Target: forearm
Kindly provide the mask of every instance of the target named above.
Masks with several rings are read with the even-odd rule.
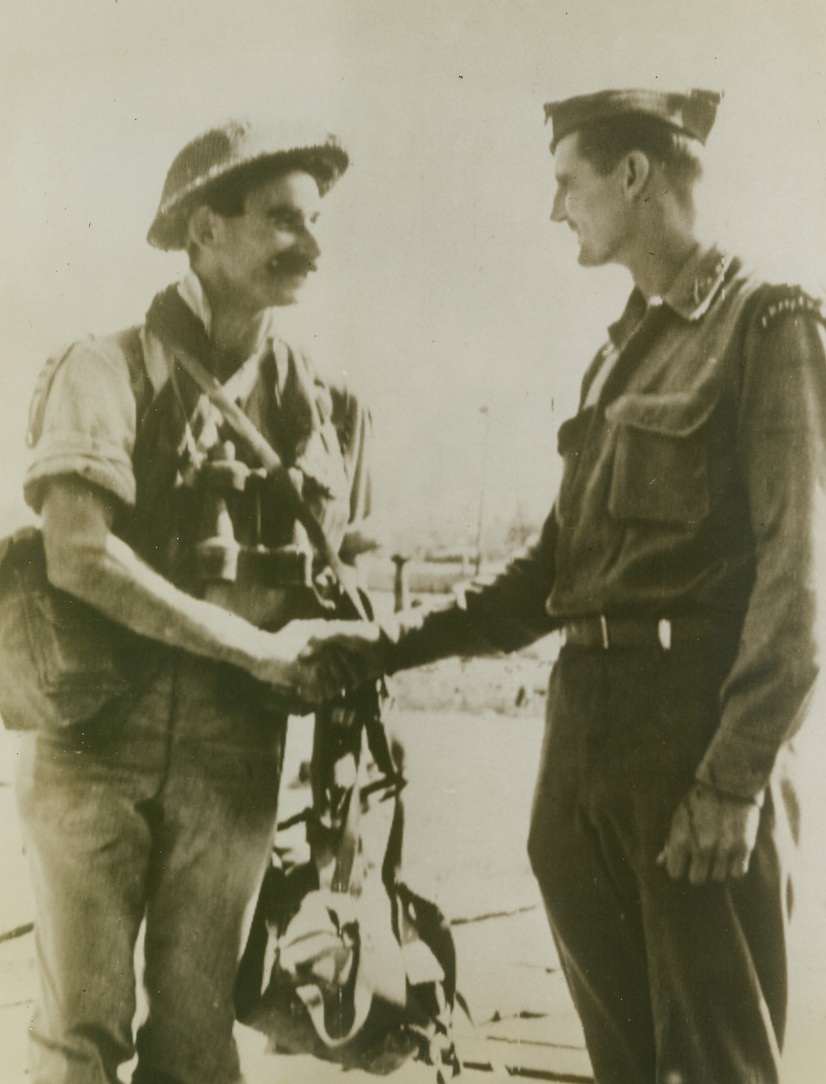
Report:
[[[448,608],[434,611],[423,615],[412,611],[386,626],[388,641],[388,669],[390,673],[413,668],[453,656],[474,657],[514,651],[553,631],[553,625],[547,614],[513,616],[497,611],[495,606],[488,609],[473,599],[467,607],[456,603]]]
[[[184,648],[194,653],[234,664],[253,673],[262,655],[261,648],[268,635],[241,618],[212,604],[192,597],[181,591],[140,561],[131,549],[113,534],[100,550],[90,548],[74,552],[69,560],[53,558],[51,548],[47,548],[49,578],[54,585],[94,607],[113,620],[138,634],[173,647]]]
[[[538,543],[523,556],[516,559],[491,584],[469,590],[464,601],[420,617],[411,613],[390,636],[389,665],[392,671],[407,669],[450,656],[474,656],[515,651],[552,632],[555,626],[546,609],[546,601],[553,583],[554,553],[556,534],[555,516],[552,511],[545,524]]]
[[[211,603],[188,596],[144,563],[128,545],[110,531],[110,516],[101,515],[100,496],[82,487],[70,483],[51,486],[43,508],[43,528],[48,576],[52,585],[80,599],[137,634],[162,643],[240,667],[262,680],[277,680],[277,644],[283,642],[284,663],[291,661],[293,653],[289,633],[273,635]]]

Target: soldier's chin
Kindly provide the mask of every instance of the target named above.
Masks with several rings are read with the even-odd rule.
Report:
[[[273,285],[274,305],[290,305],[296,303],[307,282],[308,275],[300,271],[293,274],[286,274],[281,270],[274,278]]]

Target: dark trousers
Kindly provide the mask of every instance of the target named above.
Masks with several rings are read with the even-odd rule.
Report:
[[[779,767],[765,800],[757,844],[748,873],[742,880],[699,886],[671,879],[655,861],[665,842],[676,804],[691,786],[696,769],[719,721],[719,686],[728,665],[727,653],[711,647],[678,646],[667,652],[658,647],[608,650],[564,646],[551,678],[545,740],[532,817],[528,848],[565,974],[581,1021],[598,1084],[777,1084],[787,1005],[787,926],[792,902],[791,867],[797,836],[797,805],[788,777]]]

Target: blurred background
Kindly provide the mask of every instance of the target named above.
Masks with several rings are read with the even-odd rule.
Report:
[[[707,86],[727,92],[710,144],[705,207],[713,231],[787,278],[826,283],[825,10],[812,0],[693,0],[580,0],[576,3],[477,0],[240,0],[206,3],[187,0],[4,0],[0,20],[0,291],[1,323],[0,508],[6,521],[19,515],[26,411],[37,368],[51,351],[91,331],[102,334],[140,321],[154,292],[183,272],[182,259],[150,249],[144,239],[169,163],[182,144],[202,127],[239,111],[316,118],[342,138],[352,155],[352,169],[325,203],[320,270],[299,309],[284,312],[285,332],[301,338],[331,377],[345,376],[373,405],[378,441],[378,496],[392,550],[443,552],[481,549],[494,558],[531,535],[549,508],[557,481],[555,434],[573,407],[582,370],[624,302],[630,282],[619,269],[581,270],[572,233],[548,222],[554,183],[541,105],[550,99],[613,85]]]
[[[298,309],[284,310],[284,336],[301,339],[329,377],[347,379],[373,407],[377,442],[377,504],[387,524],[384,607],[393,606],[391,553],[410,555],[410,595],[448,588],[483,564],[487,570],[532,536],[550,507],[558,480],[555,430],[575,407],[580,377],[631,287],[624,271],[579,269],[574,235],[549,221],[554,173],[541,109],[545,101],[611,86],[708,87],[726,92],[709,148],[702,207],[709,231],[782,279],[826,287],[826,10],[818,0],[508,0],[73,0],[2,0],[0,30],[0,535],[26,516],[20,496],[28,405],[38,368],[49,353],[90,332],[103,334],[140,322],[154,293],[184,272],[183,258],[154,251],[144,242],[170,161],[189,137],[238,112],[315,119],[341,137],[351,154],[352,168],[324,203],[321,265]],[[502,909],[500,934],[466,924],[461,974],[483,1020],[537,1015],[545,1065],[551,1038],[556,1076],[573,1059],[582,1079],[584,1052],[540,912],[523,849],[548,670],[556,646],[553,638],[511,660],[454,660],[405,677],[397,692],[410,763],[411,846],[420,848],[417,868],[454,918]],[[0,1043],[21,1066],[33,981],[30,912],[12,810],[13,736],[0,732],[1,928],[7,939],[0,965]],[[806,965],[796,989],[806,1069],[792,1074],[802,1084],[821,1080],[826,1023],[822,828],[826,821],[823,730],[805,762],[812,810],[808,848],[813,886],[797,927]]]

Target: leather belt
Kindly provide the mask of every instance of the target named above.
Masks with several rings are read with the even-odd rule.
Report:
[[[668,651],[673,644],[690,642],[698,643],[721,634],[720,622],[700,617],[685,617],[670,619],[635,617],[610,617],[606,615],[599,615],[573,619],[565,622],[563,628],[565,643],[574,646],[607,650],[614,647],[658,647]]]

